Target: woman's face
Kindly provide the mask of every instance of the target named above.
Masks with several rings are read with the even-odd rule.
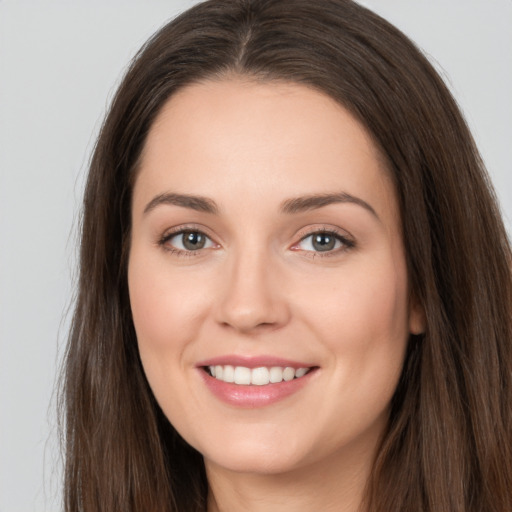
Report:
[[[281,473],[319,463],[367,459],[372,456],[387,419],[389,404],[400,374],[409,333],[422,331],[422,311],[411,305],[395,190],[375,147],[365,130],[345,109],[325,95],[303,86],[227,79],[188,86],[171,98],[150,130],[133,194],[132,233],[128,275],[131,305],[141,358],[150,385],[165,415],[185,439],[203,454],[208,468],[264,473]]]

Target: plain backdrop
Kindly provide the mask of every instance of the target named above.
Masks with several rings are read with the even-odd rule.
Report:
[[[176,13],[196,3],[192,0],[122,0],[103,2],[96,0],[0,0],[0,512],[60,511],[60,465],[54,394],[59,361],[62,356],[72,303],[77,219],[83,182],[91,150],[106,107],[130,58],[150,35]],[[427,54],[448,83],[464,111],[492,177],[510,230],[512,215],[511,139],[512,101],[512,0],[365,0],[361,2],[381,14],[408,34]]]

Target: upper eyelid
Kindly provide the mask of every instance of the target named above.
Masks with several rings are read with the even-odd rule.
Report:
[[[159,240],[169,239],[185,232],[197,232],[202,234],[213,241],[214,241],[214,236],[211,234],[209,229],[204,226],[192,224],[185,224],[166,229],[159,237]]]
[[[319,233],[324,233],[331,234],[340,238],[352,241],[354,241],[354,237],[347,231],[333,226],[323,225],[316,226],[305,228],[299,230],[296,236],[298,236],[300,241],[304,239],[309,236]]]
[[[342,238],[349,238],[349,236],[342,233],[336,230],[332,229],[315,229],[315,230],[308,232],[301,236],[301,240],[310,236],[321,233],[334,235],[335,236]]]

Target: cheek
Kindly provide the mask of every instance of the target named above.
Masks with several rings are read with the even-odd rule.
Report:
[[[189,349],[204,322],[208,293],[197,285],[197,281],[191,282],[189,273],[173,270],[163,256],[141,251],[134,247],[130,255],[128,274],[129,296],[140,356],[148,381],[158,401],[162,404],[169,402],[171,389],[179,385],[177,379],[181,369],[190,362]]]
[[[134,323],[141,350],[145,345],[149,345],[156,350],[165,350],[176,345],[181,340],[186,340],[190,338],[199,324],[199,319],[204,309],[206,296],[205,291],[188,281],[186,273],[172,272],[165,261],[151,261],[138,255],[136,251],[132,251],[128,272],[129,295]]]
[[[317,324],[340,339],[341,342],[360,336],[366,338],[368,343],[383,338],[396,339],[396,335],[407,333],[408,325],[407,283],[404,269],[398,268],[391,262],[372,261],[372,265],[361,264],[359,268],[353,267],[347,272],[323,286],[308,290],[307,299],[310,318],[318,318]]]
[[[140,357],[147,379],[156,399],[167,415],[172,415],[173,411],[186,411],[186,397],[176,390],[182,390],[184,385],[181,378],[182,371],[191,361],[189,354],[193,340],[197,338],[207,304],[204,299],[208,294],[192,284],[186,272],[173,271],[165,258],[143,250],[138,251],[136,246],[131,252],[128,270],[128,279],[130,302]]]
[[[336,361],[336,372],[339,386],[353,391],[352,396],[365,400],[365,396],[372,396],[371,400],[386,401],[393,393],[401,372],[405,350],[409,336],[408,325],[408,293],[405,266],[399,265],[388,256],[380,260],[375,258],[370,265],[353,266],[347,273],[336,280],[336,284],[308,295],[308,304],[304,304],[304,314],[308,319],[310,328],[315,330],[318,338],[322,340],[332,359]]]
[[[315,311],[317,335],[327,349],[333,368],[331,384],[337,391],[333,395],[330,411],[336,411],[336,421],[325,420],[325,425],[344,425],[344,432],[362,432],[370,425],[382,424],[386,417],[390,401],[395,391],[402,369],[409,334],[408,329],[407,283],[404,272],[395,270],[394,265],[365,266],[366,272],[352,272],[344,278],[343,285],[331,288],[330,301],[319,302],[318,297],[312,297],[310,304],[321,304]],[[336,431],[329,430],[324,434],[336,436]]]

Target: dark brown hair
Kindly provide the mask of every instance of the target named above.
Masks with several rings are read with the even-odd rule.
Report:
[[[512,510],[512,289],[510,248],[487,175],[467,127],[451,95],[428,61],[401,32],[373,13],[349,0],[213,0],[197,5],[170,23],[149,40],[133,61],[113,101],[96,144],[85,192],[81,233],[79,287],[67,354],[62,397],[65,410],[65,508],[67,512],[132,511],[204,511],[207,488],[202,457],[180,438],[161,411],[150,390],[140,363],[128,297],[126,271],[130,232],[131,194],[138,162],[148,131],[163,105],[176,90],[196,81],[240,75],[260,81],[283,80],[310,86],[334,98],[360,120],[384,155],[395,183],[401,214],[409,277],[415,298],[425,307],[427,333],[411,337],[401,380],[392,401],[390,418],[367,489],[365,508],[372,512],[503,512]]]

